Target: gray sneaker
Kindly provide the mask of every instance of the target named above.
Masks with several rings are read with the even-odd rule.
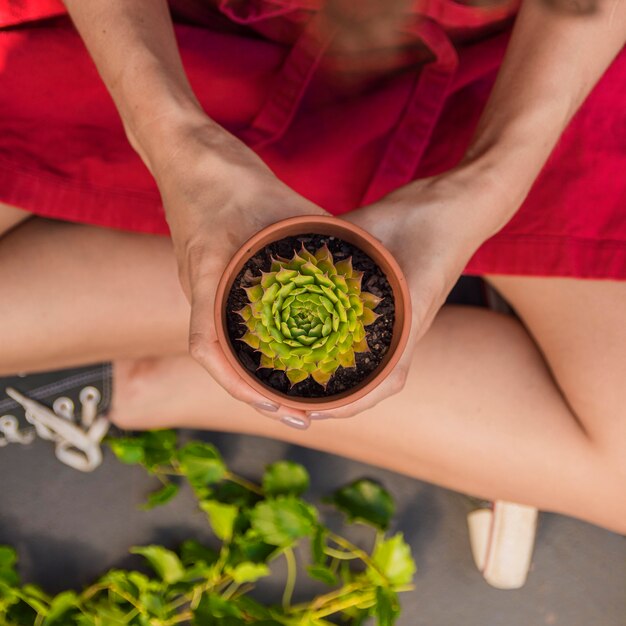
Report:
[[[20,374],[0,379],[0,448],[12,443],[26,445],[30,443],[38,436],[54,443],[56,456],[61,462],[80,471],[92,471],[102,463],[102,456],[100,444],[110,427],[110,421],[105,417],[111,402],[112,368],[110,362],[84,367],[30,374]]]

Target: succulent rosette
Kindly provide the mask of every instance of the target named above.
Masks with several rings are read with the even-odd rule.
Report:
[[[271,269],[255,279],[256,283],[245,289],[249,302],[239,313],[247,330],[241,340],[261,354],[259,367],[284,371],[292,386],[310,377],[325,387],[340,366],[347,368],[356,366],[355,353],[369,351],[365,328],[379,317],[374,311],[381,299],[375,295],[361,290],[362,272],[353,269],[351,257],[335,262],[326,244],[313,254],[303,246],[291,259],[272,258]]]

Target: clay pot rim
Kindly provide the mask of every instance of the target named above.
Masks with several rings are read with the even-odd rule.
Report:
[[[274,403],[303,411],[328,411],[356,402],[381,384],[393,370],[407,346],[411,324],[411,304],[409,291],[403,272],[393,256],[380,241],[361,228],[345,220],[330,216],[306,215],[284,219],[266,227],[247,240],[232,257],[221,276],[216,293],[214,315],[218,341],[230,364],[250,387]],[[286,395],[264,384],[245,368],[238,358],[228,336],[226,302],[235,279],[249,258],[270,244],[284,238],[307,233],[335,236],[359,248],[373,260],[387,276],[394,298],[395,318],[390,347],[381,364],[362,381],[350,389],[328,397],[310,398]]]

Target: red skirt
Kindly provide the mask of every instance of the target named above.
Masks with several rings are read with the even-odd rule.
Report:
[[[307,198],[337,215],[369,203],[409,181],[439,173],[455,165],[463,155],[487,98],[506,47],[510,28],[505,10],[472,8],[447,0],[424,1],[403,35],[416,41],[412,55],[398,55],[396,66],[377,71],[375,79],[346,82],[350,70],[330,55],[331,31],[319,28],[321,0],[250,0],[246,3],[220,0],[203,22],[175,25],[185,67],[194,89],[209,116],[251,146],[283,181]],[[121,121],[84,47],[58,0],[0,0],[0,201],[48,217],[146,233],[167,234],[168,230],[156,184],[125,139]],[[563,135],[520,210],[504,228],[480,247],[465,269],[470,274],[507,274],[626,279],[626,52],[621,51]]]

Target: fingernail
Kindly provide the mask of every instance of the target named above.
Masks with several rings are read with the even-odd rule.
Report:
[[[312,413],[308,413],[308,417],[313,420],[318,420],[333,419],[334,417],[333,415],[329,413],[315,412],[310,412]]]
[[[254,408],[258,409],[259,410],[271,412],[275,412],[278,410],[279,406],[270,402],[259,402],[253,404]]]
[[[304,418],[289,415],[285,415],[280,418],[282,423],[291,427],[302,430],[309,428],[310,424],[308,420]]]

